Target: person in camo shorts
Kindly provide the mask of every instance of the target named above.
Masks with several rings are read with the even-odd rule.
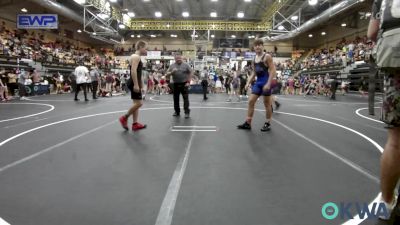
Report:
[[[381,185],[382,197],[381,201],[385,204],[390,215],[396,205],[397,199],[395,189],[400,177],[400,6],[398,0],[374,0],[372,10],[372,15],[368,30],[368,37],[374,41],[378,40],[376,47],[376,54],[375,58],[378,66],[381,70],[385,72],[384,89],[384,94],[382,110],[382,119],[388,126],[388,139],[381,160]],[[381,219],[388,220],[389,218],[380,217]]]

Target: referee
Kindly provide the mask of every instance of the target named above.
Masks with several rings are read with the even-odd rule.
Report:
[[[189,90],[190,82],[193,71],[190,66],[186,63],[184,63],[182,59],[182,55],[178,54],[175,57],[175,63],[170,66],[166,74],[166,76],[168,79],[171,75],[173,79],[173,91],[174,107],[175,113],[172,115],[176,117],[180,116],[180,107],[179,102],[180,94],[182,94],[184,102],[184,108],[185,118],[190,118],[189,99]]]

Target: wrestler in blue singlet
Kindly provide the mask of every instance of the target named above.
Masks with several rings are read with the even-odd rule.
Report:
[[[264,58],[266,54],[264,52],[264,54],[261,58],[260,62],[256,63],[254,59],[254,67],[257,78],[255,83],[252,88],[252,94],[258,95],[259,96],[263,95],[264,96],[271,96],[271,88],[267,91],[263,91],[263,87],[267,84],[269,77],[268,66],[266,66],[264,62]]]

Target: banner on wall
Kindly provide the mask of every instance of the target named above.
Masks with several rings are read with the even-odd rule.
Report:
[[[18,14],[17,17],[17,29],[58,29],[58,15],[56,14]]]

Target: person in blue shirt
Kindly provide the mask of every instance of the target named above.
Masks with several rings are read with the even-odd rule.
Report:
[[[272,110],[272,96],[271,86],[273,78],[276,76],[276,69],[271,55],[264,52],[264,42],[260,39],[256,39],[253,44],[255,49],[256,55],[252,64],[252,74],[248,80],[244,89],[248,89],[251,83],[257,78],[252,88],[252,93],[249,99],[248,107],[248,111],[246,120],[243,124],[236,126],[240,129],[251,130],[251,125],[252,119],[254,114],[255,104],[260,96],[263,96],[264,104],[266,112],[266,121],[261,129],[263,132],[271,130]]]

